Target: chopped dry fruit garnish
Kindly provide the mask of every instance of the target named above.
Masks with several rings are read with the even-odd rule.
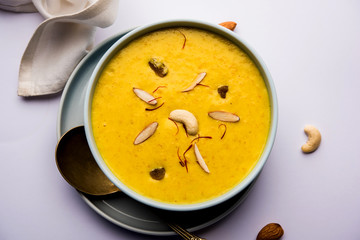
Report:
[[[210,88],[210,86],[202,84],[198,83],[200,84],[197,84],[197,86],[201,86]]]
[[[210,136],[199,136],[195,138],[191,141],[191,145],[194,141],[197,141],[201,138],[212,139],[212,137]]]
[[[166,88],[166,86],[159,86],[151,93],[155,93],[159,88]]]
[[[181,159],[179,152],[179,148],[178,147],[177,153],[178,159],[179,157],[179,162],[182,167],[186,166],[185,165],[184,161]]]
[[[141,131],[137,136],[134,141],[134,145],[137,145],[143,142],[152,136],[155,132],[158,126],[158,123],[156,122],[152,122]]]
[[[153,111],[159,108],[164,105],[164,101],[162,104],[155,108],[145,108],[146,111]]]
[[[151,58],[148,63],[151,68],[157,75],[161,77],[165,77],[166,76],[168,72],[168,68],[167,67],[163,61],[157,58]]]
[[[228,86],[224,85],[225,86],[222,86],[218,88],[218,92],[221,97],[222,98],[226,98],[226,94],[228,91]]]
[[[183,154],[184,159],[186,160],[185,154],[191,149],[193,145],[191,144],[187,149],[186,151],[185,149],[185,152]]]
[[[191,135],[196,135],[198,131],[198,123],[196,117],[190,112],[186,110],[181,109],[177,109],[170,112],[169,117],[171,119],[178,122],[183,123],[183,125],[187,133]]]
[[[151,103],[150,104],[158,99],[163,98],[161,97],[155,97],[157,98],[153,98],[153,99],[148,101],[147,103]]]
[[[150,176],[155,180],[162,180],[164,178],[165,174],[165,168],[161,167],[163,168],[156,168],[151,171],[150,172]]]
[[[212,111],[214,112],[209,112],[208,115],[212,118],[216,120],[222,121],[225,122],[236,122],[240,121],[240,117],[233,113],[222,111]]]
[[[194,143],[194,147],[195,155],[199,164],[206,173],[210,173],[210,172],[201,154],[200,153],[200,152],[196,144],[197,143]]]
[[[227,28],[232,31],[234,30],[237,25],[238,24],[232,21],[228,21],[226,22],[225,22],[218,24],[224,27]]]
[[[188,173],[188,169],[187,162],[188,162],[186,158],[186,153],[191,149],[193,145],[192,144],[186,149],[188,150],[185,150],[184,154],[183,152],[184,164],[185,166]]]
[[[206,76],[206,72],[201,72],[203,73],[199,73],[193,82],[189,87],[184,90],[181,91],[183,92],[187,92],[193,90],[205,77]]]
[[[185,34],[180,31],[179,31],[183,36],[184,37],[184,41],[183,44],[182,49],[184,49],[186,44],[187,39],[185,35]]]
[[[185,131],[187,138],[189,135],[185,124],[182,124],[183,127]]]
[[[176,122],[173,120],[169,118],[168,119],[174,123],[177,129],[177,131],[175,135],[177,135],[179,131],[179,128]]]
[[[138,97],[145,102],[151,105],[155,105],[157,104],[156,97],[155,99],[152,95],[145,91],[141,89],[137,88],[133,88],[133,91],[137,97]]]
[[[219,127],[224,126],[224,131],[221,137],[222,140],[223,138],[224,137],[227,130],[227,126],[224,124],[220,124],[218,128],[221,128]]]

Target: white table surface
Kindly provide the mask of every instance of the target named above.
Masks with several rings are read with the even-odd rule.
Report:
[[[178,18],[198,19],[215,23],[231,20],[239,23],[235,31],[260,54],[270,70],[277,89],[279,104],[279,120],[277,136],[271,155],[256,184],[245,202],[231,214],[216,224],[196,233],[208,239],[255,239],[259,229],[269,222],[279,222],[286,231],[282,239],[295,240],[344,239],[348,240],[359,239],[360,233],[360,143],[360,0],[309,0],[295,1],[275,0],[241,1],[237,0],[205,1],[184,0],[180,1],[159,1],[133,0],[120,2],[118,18],[111,27],[96,30],[96,44],[118,32],[159,20]],[[20,59],[33,32],[44,19],[37,13],[25,14],[0,11],[0,108],[1,112],[0,119],[0,240],[47,239],[64,239],[69,240],[96,239],[109,240],[128,239],[179,239],[179,237],[156,237],[134,233],[112,224],[94,212],[62,178],[55,165],[54,152],[57,141],[56,134],[56,124],[60,95],[32,98],[17,97],[17,78]],[[313,124],[319,128],[323,137],[322,144],[316,152],[305,156],[299,149],[307,138],[303,131],[304,124]]]

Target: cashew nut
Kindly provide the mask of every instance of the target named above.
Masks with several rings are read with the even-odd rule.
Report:
[[[304,153],[310,153],[314,151],[319,147],[321,140],[321,135],[317,128],[311,125],[306,125],[304,129],[304,131],[308,137],[308,140],[301,148]]]
[[[186,130],[188,134],[192,135],[196,135],[198,131],[198,123],[196,117],[190,112],[186,110],[178,109],[177,110],[173,110],[170,114],[169,117],[171,120],[179,122],[184,124]]]

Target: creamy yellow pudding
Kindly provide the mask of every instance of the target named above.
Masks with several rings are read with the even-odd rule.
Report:
[[[97,83],[92,101],[91,120],[95,142],[103,159],[117,178],[133,190],[146,197],[166,203],[179,204],[189,204],[203,202],[223,194],[231,189],[245,178],[257,163],[266,143],[270,125],[270,104],[267,89],[259,70],[249,57],[237,46],[220,36],[206,31],[194,28],[171,28],[152,32],[133,41],[115,55],[105,67]],[[183,110],[196,118],[197,128],[191,132],[193,120],[182,121],[171,116],[174,110]],[[200,162],[199,153],[204,162]],[[147,136],[143,139],[144,132]]]

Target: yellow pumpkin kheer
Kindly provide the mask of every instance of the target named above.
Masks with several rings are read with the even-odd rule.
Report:
[[[117,53],[106,66],[101,75],[94,92],[91,115],[94,137],[101,156],[114,174],[126,185],[140,194],[162,202],[178,204],[188,204],[202,202],[216,197],[228,191],[245,178],[254,167],[263,151],[267,138],[270,125],[270,106],[268,92],[260,72],[250,58],[234,44],[220,36],[203,30],[192,28],[171,28],[152,32],[133,41]],[[173,110],[184,110],[192,114],[197,120],[198,128],[195,135],[188,134],[181,121],[168,119]],[[216,120],[219,113],[231,114],[232,122]],[[200,164],[196,151],[200,154],[204,162]]]

